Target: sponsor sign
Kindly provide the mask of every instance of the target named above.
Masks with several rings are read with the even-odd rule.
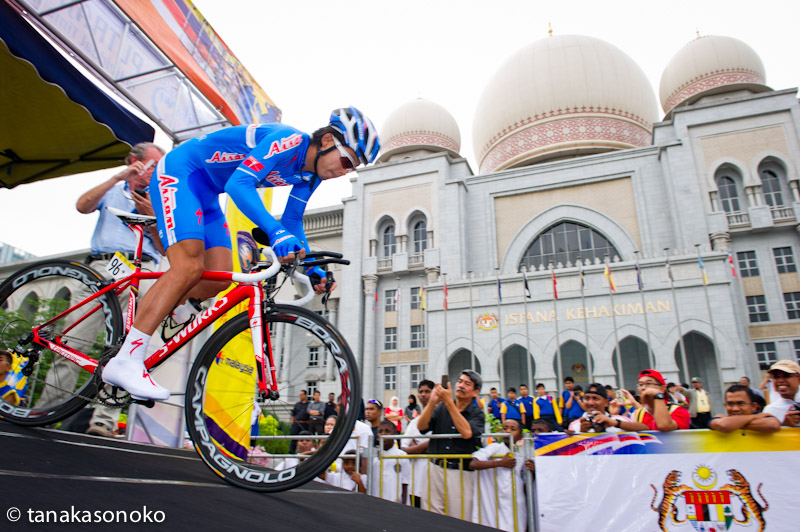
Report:
[[[745,431],[726,434],[705,430],[658,432],[545,435],[535,439],[538,531],[586,530],[586,523],[602,523],[602,529],[620,532],[756,532],[790,530],[796,521],[794,496],[800,488],[800,480],[794,472],[800,467],[800,428],[783,428],[780,432],[768,435]]]

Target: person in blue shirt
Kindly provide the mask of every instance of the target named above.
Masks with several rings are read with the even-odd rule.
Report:
[[[487,409],[491,412],[492,416],[499,420],[501,419],[501,413],[500,415],[501,406],[504,401],[504,399],[498,395],[497,388],[493,387],[490,390],[491,401],[488,404]]]
[[[526,418],[526,412],[525,407],[521,400],[516,397],[516,389],[512,387],[507,390],[507,400],[503,402],[500,408],[501,420],[504,424],[507,419],[514,419],[519,421],[524,427]]]
[[[272,247],[281,263],[288,263],[310,251],[302,221],[308,200],[322,181],[342,176],[376,160],[380,147],[377,131],[372,122],[357,109],[352,107],[333,110],[328,125],[310,135],[284,124],[276,123],[229,127],[191,140],[179,146],[160,160],[150,183],[150,191],[159,231],[171,268],[160,277],[141,302],[132,327],[117,355],[105,367],[101,376],[106,383],[124,388],[136,399],[166,400],[171,393],[154,382],[144,366],[144,356],[151,336],[160,322],[180,303],[193,299],[203,300],[212,297],[228,286],[228,282],[199,280],[204,270],[232,271],[231,239],[218,199],[220,194],[227,193],[243,214],[269,236]],[[257,193],[259,187],[292,186],[280,223],[269,213]],[[325,291],[326,272],[315,266],[306,273],[321,280],[313,287],[318,294]]]
[[[520,384],[519,389],[521,397],[520,396],[519,400],[523,405],[526,413],[525,422],[524,424],[526,429],[531,430],[531,424],[533,420],[532,414],[534,409],[533,404],[534,399],[529,394],[529,390],[526,384]]]
[[[564,428],[567,428],[573,420],[583,417],[584,411],[582,405],[582,393],[575,390],[574,379],[570,376],[566,376],[564,380],[565,389],[562,393],[560,398],[559,405],[562,409],[562,416],[564,423]]]
[[[536,391],[538,395],[534,402],[534,408],[533,415],[534,419],[544,419],[548,421],[554,430],[559,430],[562,424],[561,409],[558,407],[556,399],[546,393],[546,389],[543,383],[538,383],[536,387]]]

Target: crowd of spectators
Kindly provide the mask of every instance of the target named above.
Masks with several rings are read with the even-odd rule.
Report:
[[[356,423],[351,440],[342,455],[322,477],[329,484],[505,530],[524,530],[526,520],[525,471],[535,472],[534,460],[524,459],[521,450],[523,431],[539,434],[560,431],[566,434],[655,430],[710,429],[722,432],[749,430],[767,433],[778,431],[780,427],[800,425],[800,365],[785,359],[772,365],[760,389],[753,389],[747,376],[724,390],[725,415],[713,411],[712,398],[700,378],[693,378],[690,386],[666,382],[661,373],[651,368],[640,371],[636,390],[619,390],[597,382],[580,387],[571,376],[564,379],[564,391],[550,396],[544,384],[536,384],[536,397],[529,397],[526,383],[507,390],[505,398],[493,387],[485,399],[481,396],[482,378],[476,371],[464,370],[453,385],[423,380],[403,410],[395,396],[387,408],[377,399],[366,400],[365,421]],[[301,410],[311,417],[318,410],[318,395],[312,403],[302,394],[293,419],[299,434],[313,436],[312,431],[303,431]],[[368,482],[365,458],[358,465],[356,455],[371,455],[373,482]],[[495,431],[511,435],[501,439],[483,437],[494,425]],[[297,453],[309,453],[309,439],[299,440]],[[329,417],[323,426],[326,433],[334,428],[336,417]],[[369,440],[376,446],[374,452],[368,453]],[[335,406],[332,397],[324,408]]]

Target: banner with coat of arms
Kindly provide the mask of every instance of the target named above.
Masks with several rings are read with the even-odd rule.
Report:
[[[622,532],[756,532],[797,530],[800,522],[796,515],[796,496],[800,491],[800,428],[783,428],[777,433],[770,435],[741,430],[730,434],[706,430],[659,432],[542,435],[536,438],[536,506],[539,532],[558,532],[593,528],[602,523],[601,529]]]

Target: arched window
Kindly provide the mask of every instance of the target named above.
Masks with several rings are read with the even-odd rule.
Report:
[[[728,213],[740,212],[741,210],[736,185],[733,179],[727,176],[723,176],[718,179],[717,183],[719,192],[719,198],[722,204],[724,211]]]
[[[771,207],[782,207],[785,205],[783,197],[783,188],[782,183],[784,176],[783,169],[777,164],[773,162],[765,162],[760,165],[759,169],[759,173],[762,183],[762,192],[766,203]]]
[[[742,201],[740,201],[740,184],[743,182],[741,176],[737,170],[731,166],[725,165],[716,171],[715,180],[717,185],[719,202],[723,210],[729,214],[742,212]]]
[[[619,254],[612,244],[602,235],[596,231],[584,225],[574,222],[561,222],[551,227],[539,235],[525,252],[520,263],[520,267],[525,266],[529,271],[533,268],[538,269],[541,265],[548,266],[551,261],[555,264],[573,262],[579,257],[583,260],[589,259],[593,261],[597,258],[602,260],[606,254],[612,257]]]
[[[396,244],[395,229],[394,225],[389,225],[383,230],[382,237],[382,249],[384,258],[389,258],[396,253]]]
[[[422,254],[427,248],[428,243],[427,228],[426,220],[419,220],[413,227],[413,248],[415,254]]]
[[[480,361],[475,357],[474,361],[475,367],[473,368],[473,359],[471,350],[461,348],[452,357],[448,364],[448,373],[450,381],[450,388],[455,390],[455,384],[463,370],[467,369],[473,369],[478,373],[482,373]]]

